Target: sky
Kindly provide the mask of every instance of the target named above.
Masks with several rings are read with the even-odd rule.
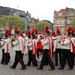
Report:
[[[31,15],[31,17],[33,17],[37,19],[39,18],[39,20],[48,20],[52,22],[53,22],[54,10],[59,11],[61,9],[65,9],[66,7],[73,8],[75,9],[75,0],[0,0],[0,6],[9,7],[17,9],[22,10],[26,12],[27,10]]]

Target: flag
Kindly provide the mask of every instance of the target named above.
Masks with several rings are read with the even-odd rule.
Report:
[[[11,34],[11,30],[10,30],[8,22],[7,21],[5,28],[5,34]]]

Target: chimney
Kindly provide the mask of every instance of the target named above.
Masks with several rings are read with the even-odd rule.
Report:
[[[28,11],[25,12],[28,14]]]
[[[37,18],[37,21],[39,21],[39,18]]]

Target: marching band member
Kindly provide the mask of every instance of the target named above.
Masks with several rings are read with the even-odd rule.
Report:
[[[0,42],[0,44],[2,48],[2,55],[1,64],[4,64],[4,37],[3,37]]]
[[[2,62],[0,63],[7,65],[8,63],[8,36],[9,35],[5,34],[4,39],[1,43],[1,47],[2,45],[3,47],[2,53],[3,52],[2,58]]]
[[[10,57],[11,59],[10,55],[11,45],[11,34],[8,34],[8,46],[9,50],[8,55],[8,62],[10,62]]]
[[[41,32],[39,35],[38,33],[37,44],[37,54],[36,59],[37,61],[41,61],[42,60],[43,50],[42,39],[43,41],[43,34]]]
[[[30,30],[26,30],[26,34],[28,37],[28,41],[27,45],[28,51],[28,61],[26,66],[30,66],[32,61],[32,43],[31,34]]]
[[[20,63],[22,67],[22,68],[19,69],[24,70],[26,69],[26,66],[23,61],[23,40],[21,36],[19,35],[19,31],[16,31],[16,34],[15,41],[13,41],[14,48],[16,55],[15,53],[15,58],[14,62],[12,66],[10,66],[11,69],[15,69],[18,63],[19,61]]]
[[[75,32],[74,28],[72,28],[71,33],[72,37],[70,38],[71,44],[71,48],[72,60],[73,66],[74,64],[75,52]]]
[[[28,55],[28,47],[27,49],[28,38],[26,34],[25,33],[24,31],[23,33],[23,37],[24,49],[24,55]]]
[[[36,67],[37,67],[37,62],[35,56],[35,46],[34,41],[36,40],[33,40],[37,37],[34,35],[34,33],[32,29],[31,33],[30,32],[29,30],[29,34],[31,34],[33,34],[29,36],[32,36],[30,37],[29,38],[28,45],[27,45],[29,49],[28,54],[28,61],[27,66],[30,66],[32,61],[33,66]]]
[[[43,70],[44,65],[45,61],[49,61],[48,62],[50,66],[52,68],[48,70],[54,70],[55,69],[54,65],[50,56],[52,53],[52,43],[50,35],[49,27],[47,26],[46,25],[44,29],[45,33],[45,37],[46,36],[43,42],[42,41],[43,49],[43,55],[42,60],[38,69],[37,67],[37,70]]]
[[[55,40],[54,41],[54,46],[55,58],[55,66],[58,66],[58,58],[59,56],[59,61],[61,65],[61,44],[59,44],[59,41],[63,40],[62,39],[60,32],[60,29],[58,28],[56,28],[56,32],[57,36],[56,35],[57,39]]]
[[[71,45],[70,36],[70,32],[71,28],[69,27],[68,26],[67,33],[67,37],[60,42],[59,42],[62,46],[62,56],[60,68],[57,69],[62,70],[63,70],[65,66],[66,60],[67,59],[69,67],[68,69],[71,70],[73,69],[73,65],[71,57]]]
[[[5,30],[5,35],[3,40],[1,44],[3,46],[2,55],[2,62],[0,63],[7,65],[10,60],[10,53],[9,52],[10,48],[9,44],[10,46],[9,42],[11,42],[11,41],[8,36],[11,32],[11,30],[9,28]]]
[[[4,35],[0,42],[0,44],[2,48],[2,55],[1,64],[4,64],[5,63],[4,58],[4,49],[5,51],[4,40],[5,38]]]
[[[33,28],[31,32],[32,36],[32,56],[33,62],[33,66],[36,67],[38,66],[36,58],[37,48],[37,34],[38,32],[36,28]]]

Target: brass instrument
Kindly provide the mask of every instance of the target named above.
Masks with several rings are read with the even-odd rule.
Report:
[[[27,45],[28,51],[30,51],[30,47],[28,46]]]

